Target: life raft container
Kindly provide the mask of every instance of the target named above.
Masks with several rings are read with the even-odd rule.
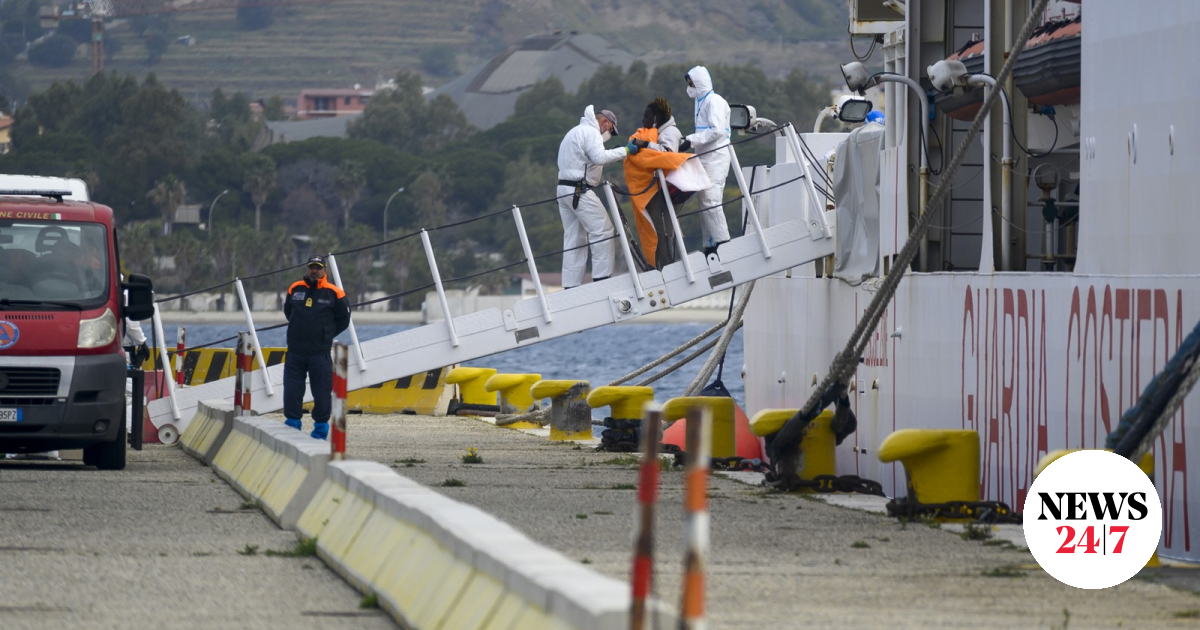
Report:
[[[1070,19],[1050,21],[1035,30],[1024,51],[1014,67],[1013,74],[1015,84],[1029,101],[1044,106],[1072,104],[1080,102],[1081,48],[1081,15]]]

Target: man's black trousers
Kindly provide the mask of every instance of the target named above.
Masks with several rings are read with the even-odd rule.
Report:
[[[330,354],[312,355],[300,355],[288,351],[285,359],[284,380],[284,416],[289,419],[300,419],[302,415],[302,404],[307,379],[313,395],[314,405],[312,412],[312,421],[320,423],[328,422],[331,414],[332,372],[332,360]]]

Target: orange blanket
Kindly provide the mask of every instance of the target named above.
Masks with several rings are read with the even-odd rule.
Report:
[[[659,189],[655,174],[656,170],[670,171],[678,168],[692,156],[688,153],[680,153],[666,152],[648,149],[641,149],[637,153],[626,157],[624,163],[624,172],[628,190],[632,193],[646,190],[640,194],[633,195],[631,199],[634,207],[635,220],[642,250],[646,260],[653,264],[657,247],[658,235],[644,208]],[[641,140],[657,144],[658,132],[657,128],[640,128],[631,136],[629,140]]]

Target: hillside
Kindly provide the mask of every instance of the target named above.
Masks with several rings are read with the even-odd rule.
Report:
[[[108,35],[118,49],[105,69],[140,76],[150,71],[192,100],[204,99],[216,86],[262,98],[277,94],[291,99],[304,87],[343,87],[358,83],[370,85],[401,70],[422,71],[428,84],[437,85],[454,76],[430,74],[431,58],[452,59],[460,72],[473,68],[509,44],[528,35],[558,30],[574,30],[597,33],[651,64],[685,60],[759,64],[771,76],[802,66],[813,75],[835,77],[839,55],[845,56],[846,0],[457,0],[332,0],[274,10],[274,23],[262,30],[239,30],[233,10],[173,14],[164,21],[167,35],[173,40],[185,36],[195,38],[192,46],[173,41],[158,64],[148,65],[144,36],[137,35],[135,20],[117,20],[108,25]],[[54,69],[36,67],[21,59],[10,65],[11,72],[37,91],[56,80],[84,80],[90,75],[89,49],[83,45],[70,66]]]

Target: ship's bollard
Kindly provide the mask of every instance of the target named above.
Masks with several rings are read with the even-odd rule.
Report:
[[[241,383],[242,389],[242,404],[243,412],[247,415],[252,415],[251,394],[252,373],[253,369],[254,351],[250,333],[241,333],[245,336],[242,345],[242,353],[239,358],[240,369],[243,375]]]
[[[498,393],[500,413],[509,414],[523,414],[536,409],[534,398],[531,394],[532,385],[541,380],[541,374],[535,374],[515,373],[517,374],[497,374],[489,378],[484,385],[485,391]],[[518,422],[504,425],[508,428],[519,429],[540,428],[541,425],[535,422]]]
[[[909,501],[927,504],[954,502],[978,502],[980,498],[980,484],[981,466],[979,434],[973,430],[943,430],[903,429],[889,435],[882,443],[878,452],[879,461],[886,463],[898,461],[902,463],[907,476],[907,497]]]
[[[333,397],[331,409],[331,426],[330,439],[332,460],[345,460],[346,426],[347,369],[348,349],[346,345],[336,342],[333,347]]]
[[[1039,475],[1052,463],[1058,459],[1068,454],[1073,453],[1082,449],[1060,449],[1049,452],[1041,458],[1035,467],[1034,472],[1035,478]],[[1139,468],[1154,482],[1155,459],[1152,452],[1147,452],[1138,464]],[[1156,550],[1151,557],[1145,566],[1148,568],[1163,566]]]
[[[646,627],[647,599],[652,591],[653,571],[654,513],[659,482],[658,435],[663,416],[660,408],[653,404],[648,404],[645,413],[645,430],[642,434],[641,447],[641,458],[638,481],[638,527],[632,576],[631,630],[641,630]]]
[[[653,400],[654,392],[653,388],[646,386],[602,386],[593,390],[587,397],[588,405],[593,408],[609,406],[611,410],[610,417],[605,418],[604,423],[605,429],[602,433],[602,446],[611,450],[622,450],[631,451],[640,443],[640,434],[639,430],[644,406]]]
[[[587,402],[587,397],[591,391],[589,381],[564,380],[541,380],[533,385],[530,391],[532,397],[539,400],[547,398],[551,400],[549,409],[550,441],[568,441],[591,440],[593,436],[591,428],[591,409]]]
[[[234,406],[234,415],[237,417],[242,415],[243,407],[242,393],[244,376],[242,358],[244,352],[245,336],[245,332],[239,332],[235,351],[234,362],[236,369],[235,377]]]
[[[486,382],[498,371],[490,368],[464,367],[456,367],[449,372],[445,381],[447,385],[459,385],[460,399],[452,400],[447,411],[447,415],[479,415],[486,414],[493,415],[500,411],[497,401],[497,395],[493,392],[488,392],[485,388]]]
[[[185,328],[179,326],[177,336],[177,349],[175,357],[175,378],[177,386],[181,388],[184,386],[184,376],[185,340]]]
[[[709,407],[692,406],[687,413],[687,423],[684,508],[686,520],[687,549],[685,553],[680,628],[687,630],[701,630],[705,629],[705,580],[706,560],[709,537],[709,517],[707,507],[707,490],[712,432],[711,427],[712,411]]]
[[[833,411],[824,411],[810,422],[799,445],[801,466],[796,474],[800,479],[811,480],[819,476],[836,474],[836,437],[830,425],[834,416]],[[750,421],[750,430],[755,435],[769,439],[781,429],[783,425],[799,411],[798,409],[764,409],[755,414]],[[812,489],[806,488],[802,490],[808,492]]]

